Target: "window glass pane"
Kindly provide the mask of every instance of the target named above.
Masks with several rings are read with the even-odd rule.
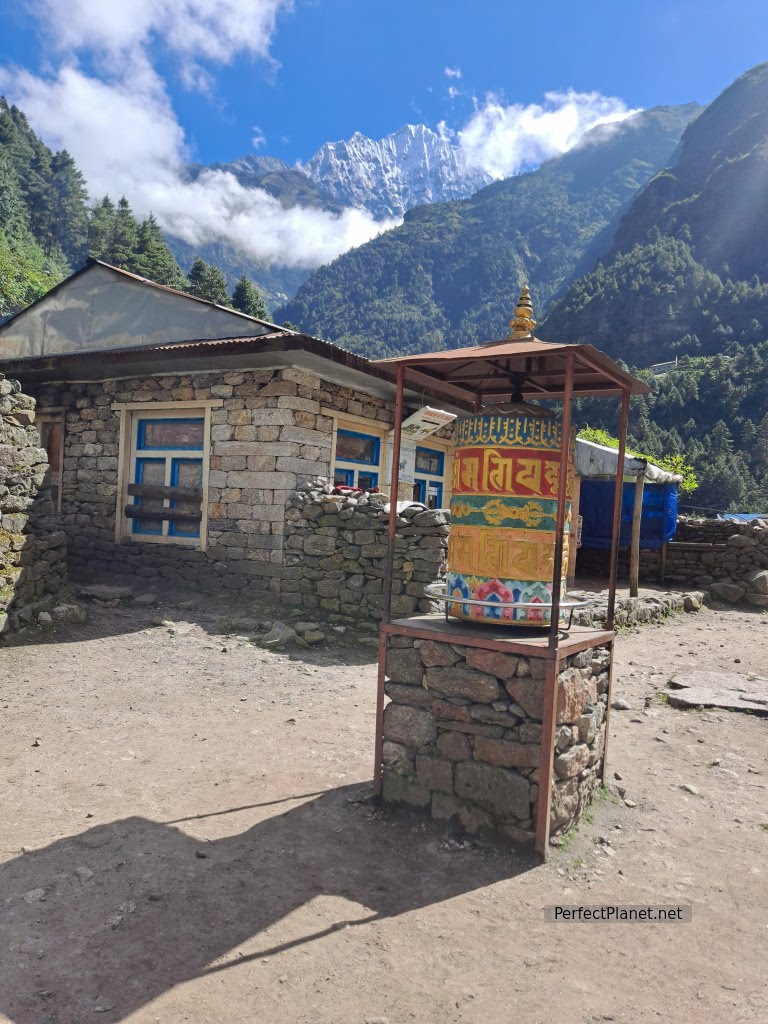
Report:
[[[139,420],[138,435],[138,448],[143,450],[148,449],[183,449],[202,450],[203,444],[204,422],[203,418],[195,419],[168,418]]]
[[[334,485],[339,486],[354,486],[354,471],[351,469],[342,469],[336,468],[334,475]]]
[[[443,462],[444,458],[442,452],[417,447],[416,452],[416,470],[425,473],[436,475],[442,475],[443,471]]]
[[[357,486],[363,490],[368,490],[378,485],[378,474],[367,471],[360,471],[358,474]]]
[[[202,459],[173,459],[171,470],[171,485],[175,487],[200,489],[202,484]],[[198,537],[200,530],[200,520],[194,521],[169,521],[169,535],[175,536]],[[199,498],[183,499],[175,499],[170,502],[170,507],[182,511],[200,513],[202,494]]]
[[[140,484],[163,487],[165,483],[165,459],[137,458],[136,462],[135,483]],[[132,519],[134,533],[152,534],[157,535],[162,533],[162,519],[153,517],[145,519]],[[161,509],[165,506],[163,499],[156,497],[134,497],[134,504],[139,505],[144,509]]]
[[[344,430],[339,430],[337,434],[336,456],[339,460],[346,461],[362,462],[374,465],[378,463],[379,445],[379,438]]]

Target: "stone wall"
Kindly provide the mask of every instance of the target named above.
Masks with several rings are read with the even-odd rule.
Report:
[[[321,479],[309,483],[289,497],[286,514],[284,564],[281,599],[284,603],[319,611],[331,620],[348,621],[381,621],[389,515],[383,507],[389,498],[381,494],[353,496],[332,495],[328,479]],[[393,617],[406,616],[420,610],[429,612],[433,605],[423,597],[424,586],[444,577],[449,515],[447,511],[433,511],[414,504],[397,516],[392,606]]]
[[[385,692],[390,701],[384,710],[383,799],[428,810],[434,819],[451,822],[466,831],[499,833],[519,843],[533,842],[536,819],[544,681],[544,661],[442,642],[394,635],[388,639]],[[575,825],[599,783],[604,747],[610,651],[600,648],[572,655],[560,663],[553,793],[550,826],[553,837]]]
[[[671,581],[692,580],[701,586],[708,587],[711,596],[717,600],[735,603],[740,601],[758,607],[768,607],[768,522],[743,523],[720,520],[680,519],[675,539],[667,548],[666,563],[666,578]]]
[[[40,445],[40,437],[33,425],[35,404],[33,399],[22,393],[18,382],[6,379],[0,372],[0,632],[17,630],[30,624],[42,613],[46,613],[56,605],[67,584],[65,534],[57,528],[50,488],[46,476],[48,465],[46,452]]]
[[[701,520],[682,518],[678,520],[675,539],[666,546],[665,581],[669,583],[694,583],[698,587],[708,589],[710,595],[717,600],[735,603],[739,601],[759,607],[768,607],[768,522],[741,523],[722,520]],[[577,573],[584,576],[608,576],[609,552],[585,549],[578,554]],[[659,580],[661,555],[659,550],[640,550],[640,580]],[[628,553],[621,550],[619,558],[619,578],[626,578],[628,570]]]
[[[334,420],[320,410],[337,410],[390,425],[394,416],[391,406],[383,400],[338,385],[297,368],[210,372],[42,386],[37,395],[39,407],[66,409],[61,522],[70,539],[70,559],[74,572],[132,572],[236,589],[280,590],[286,502],[296,486],[319,473],[329,475]],[[208,506],[207,550],[203,551],[177,544],[143,543],[134,539],[115,544],[120,415],[112,406],[118,403],[188,402],[221,399],[222,407],[211,410],[211,443]]]

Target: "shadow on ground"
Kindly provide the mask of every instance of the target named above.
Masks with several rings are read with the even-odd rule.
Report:
[[[135,816],[100,826],[13,859],[0,866],[0,887],[5,903],[0,923],[0,1011],[16,1024],[81,1024],[97,1011],[100,1022],[117,1022],[178,984],[209,974],[224,974],[233,967],[320,939],[344,927],[361,926],[452,898],[530,869],[535,861],[511,853],[449,850],[434,831],[414,829],[409,819],[381,814],[350,800],[360,789],[345,786],[259,822],[247,831],[210,842],[189,837],[174,822],[160,823]],[[347,898],[351,917],[314,933],[294,934],[277,945],[267,936],[246,954],[220,958],[322,894]]]

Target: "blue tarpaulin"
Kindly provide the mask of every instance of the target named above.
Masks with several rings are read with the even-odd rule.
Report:
[[[644,488],[640,532],[640,547],[646,549],[657,549],[675,537],[679,483],[650,483],[646,481]],[[582,479],[579,513],[582,518],[582,548],[609,549],[611,544],[614,491],[614,481]],[[636,482],[632,481],[623,484],[620,544],[628,546],[630,542]]]

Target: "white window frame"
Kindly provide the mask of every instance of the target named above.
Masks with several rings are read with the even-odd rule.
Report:
[[[116,542],[127,541],[138,543],[177,545],[203,550],[207,548],[208,516],[208,487],[210,460],[211,409],[223,407],[223,400],[180,402],[159,402],[115,404],[111,407],[120,413],[118,470],[115,534]],[[162,535],[135,533],[132,527],[133,520],[125,516],[124,507],[132,502],[127,492],[128,485],[133,481],[137,456],[136,445],[139,420],[148,419],[176,419],[203,418],[203,447],[199,452],[187,449],[163,450],[162,457],[167,458],[170,467],[172,457],[200,458],[202,462],[202,480],[201,517],[198,537],[168,534],[168,523],[164,522]]]
[[[373,421],[349,414],[341,414],[335,411],[323,409],[322,414],[332,416],[334,423],[330,465],[330,480],[334,480],[337,467],[342,470],[354,470],[354,485],[357,485],[360,470],[373,472],[377,474],[378,481],[377,486],[385,492],[388,484],[387,447],[389,427],[380,421]],[[377,464],[349,462],[337,459],[336,455],[338,434],[339,430],[368,435],[379,441],[379,455]]]

